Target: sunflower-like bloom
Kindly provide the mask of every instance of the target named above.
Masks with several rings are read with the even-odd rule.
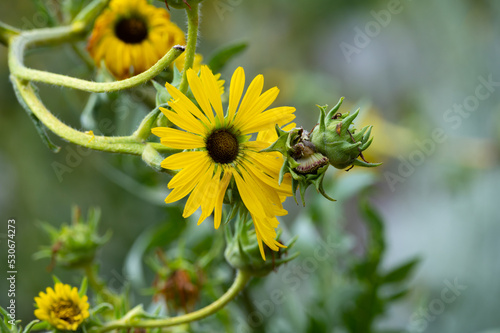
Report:
[[[76,287],[71,288],[69,284],[56,283],[54,289],[49,287],[46,289],[46,293],[42,292],[39,293],[39,297],[35,297],[35,301],[38,308],[33,312],[38,319],[46,321],[54,327],[60,330],[70,330],[75,331],[78,327],[89,315],[89,304],[87,301],[87,296],[80,297]]]
[[[124,79],[142,72],[148,69],[167,53],[175,44],[185,45],[185,37],[183,31],[176,25],[170,21],[170,15],[167,10],[148,4],[146,0],[112,0],[106,10],[97,18],[87,47],[90,54],[99,67],[102,60],[110,72],[118,79]]]
[[[229,105],[224,115],[219,86],[216,78],[207,66],[201,66],[200,77],[191,69],[187,71],[188,82],[198,106],[176,88],[167,83],[166,87],[173,99],[168,102],[172,110],[165,109],[161,110],[168,119],[182,130],[159,127],[151,131],[161,138],[161,143],[172,148],[188,150],[167,157],[161,164],[164,169],[181,170],[167,185],[172,191],[165,200],[168,203],[174,202],[190,194],[184,209],[183,217],[191,216],[201,205],[201,215],[198,221],[198,225],[214,212],[214,225],[216,229],[220,226],[224,196],[231,181],[235,184],[242,201],[252,217],[261,254],[265,258],[262,241],[274,251],[283,246],[276,239],[276,229],[279,223],[276,216],[284,216],[288,212],[282,208],[282,203],[286,197],[291,195],[291,182],[289,178],[285,178],[280,187],[278,181],[282,158],[279,153],[264,153],[258,152],[270,145],[269,132],[276,124],[283,126],[295,118],[293,107],[279,107],[266,110],[274,101],[280,90],[275,87],[262,93],[264,80],[262,75],[257,76],[250,84],[242,99],[245,82],[244,70],[240,67],[234,73],[230,82]],[[258,133],[255,141],[248,141],[254,133]]]

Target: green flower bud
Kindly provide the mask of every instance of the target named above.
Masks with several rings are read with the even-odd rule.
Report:
[[[336,106],[326,113],[327,106],[320,107],[320,115],[318,123],[309,136],[312,143],[319,152],[328,158],[330,164],[339,169],[344,169],[355,165],[365,167],[373,167],[378,166],[382,163],[369,163],[363,157],[362,152],[368,148],[373,141],[370,137],[372,126],[363,127],[358,133],[352,123],[359,113],[359,109],[352,114],[347,113],[343,114],[337,112],[343,101],[342,97]],[[359,161],[358,157],[362,158]]]
[[[180,256],[172,261],[167,260],[166,256],[160,249],[156,253],[157,256],[148,260],[148,265],[155,271],[156,275],[152,285],[154,294],[154,299],[162,298],[165,302],[167,307],[172,310],[178,312],[182,310],[187,314],[194,309],[196,303],[199,299],[201,286],[204,279],[204,275],[201,268]]]
[[[102,236],[98,236],[97,229],[100,217],[100,209],[89,209],[87,222],[82,219],[79,207],[73,207],[72,216],[72,225],[63,224],[59,230],[47,223],[42,223],[41,226],[50,236],[52,245],[49,247],[45,247],[34,255],[36,259],[49,257],[52,261],[49,267],[51,269],[57,264],[67,268],[77,268],[86,266],[92,263],[98,248],[109,240],[111,233],[109,232]]]
[[[323,188],[322,182],[326,171],[329,165],[329,161],[327,157],[320,153],[310,141],[308,132],[301,128],[295,128],[287,132],[276,126],[276,130],[278,135],[278,140],[269,147],[262,151],[279,151],[285,158],[279,177],[280,185],[285,174],[290,173],[292,177],[292,191],[295,201],[298,202],[295,193],[299,189],[303,205],[305,206],[305,191],[312,183],[320,194],[329,200],[336,201],[327,195]]]
[[[227,261],[233,268],[248,272],[254,276],[262,277],[267,275],[281,265],[292,260],[300,254],[297,252],[290,256],[285,257],[293,246],[298,237],[294,237],[285,247],[276,252],[264,246],[264,250],[266,253],[266,257],[270,256],[273,260],[263,260],[261,256],[255,231],[252,227],[252,221],[245,222],[245,219],[240,218],[236,224],[236,229],[234,235],[232,235],[229,226],[225,227],[227,246],[224,254]],[[279,238],[282,230],[278,230],[277,240]]]
[[[302,128],[295,128],[287,132],[276,126],[278,140],[262,151],[279,151],[284,157],[284,162],[280,174],[279,182],[281,183],[285,174],[290,173],[292,177],[292,188],[294,199],[297,188],[299,188],[303,205],[305,205],[304,197],[307,187],[313,183],[319,193],[329,200],[335,201],[326,194],[322,184],[325,172],[330,164],[337,168],[342,169],[356,165],[366,167],[375,167],[382,163],[368,163],[361,153],[368,148],[374,138],[369,138],[371,133],[371,126],[364,127],[361,131],[357,132],[352,123],[358,114],[358,109],[353,115],[337,113],[342,103],[342,97],[338,104],[326,114],[326,106],[320,108],[319,122],[310,134]]]

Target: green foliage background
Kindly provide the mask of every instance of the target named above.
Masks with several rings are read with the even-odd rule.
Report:
[[[475,93],[480,77],[500,82],[499,52],[500,6],[495,0],[401,1],[402,13],[392,16],[390,22],[348,63],[339,45],[343,42],[353,45],[357,27],[363,31],[375,13],[387,9],[389,1],[294,1],[206,0],[202,12],[200,52],[207,56],[230,42],[248,42],[248,49],[224,68],[225,75],[241,64],[249,77],[262,72],[268,88],[277,84],[281,91],[277,104],[297,107],[298,123],[310,129],[317,120],[316,104],[333,104],[342,96],[366,113],[372,112],[413,133],[409,144],[389,130],[375,135],[375,142],[383,137],[399,149],[375,155],[384,165],[374,171],[331,172],[331,183],[327,192],[339,201],[330,203],[310,190],[306,209],[288,200],[289,215],[281,219],[285,238],[300,234],[297,247],[302,257],[264,279],[254,280],[247,291],[217,319],[243,331],[249,314],[263,306],[263,324],[254,326],[256,331],[277,332],[346,332],[366,332],[359,324],[370,321],[373,313],[382,313],[373,324],[379,331],[478,333],[500,326],[498,314],[500,286],[498,191],[499,186],[500,89],[495,90],[456,126],[445,118],[446,111]],[[54,138],[63,150],[55,155],[44,146],[24,111],[18,105],[8,79],[6,48],[0,49],[0,207],[2,227],[9,217],[17,220],[18,317],[27,321],[33,318],[33,297],[52,283],[47,261],[33,261],[32,254],[49,241],[37,226],[39,219],[57,225],[70,220],[70,206],[77,203],[85,214],[88,207],[99,205],[102,210],[101,229],[113,229],[113,237],[100,253],[101,274],[118,288],[126,282],[140,283],[128,274],[138,269],[128,255],[138,235],[153,228],[162,228],[153,244],[165,245],[172,224],[177,224],[193,242],[210,246],[217,233],[207,220],[201,227],[180,218],[178,209],[163,205],[168,177],[152,173],[138,158],[88,152],[75,160],[76,147]],[[73,126],[80,127],[79,118],[88,94],[38,84],[46,107]],[[27,57],[28,66],[79,76],[87,70],[68,46],[39,51]],[[50,23],[36,14],[36,1],[1,1],[0,19],[16,27],[41,27]],[[448,136],[402,181],[391,187],[387,179],[389,172],[397,175],[401,166],[438,127]],[[119,105],[119,113],[108,115],[118,122],[117,134],[128,132],[131,125],[148,111],[131,103]],[[417,257],[421,259],[409,281],[397,287],[380,285],[389,271]],[[304,271],[320,243],[332,237],[339,247],[311,273]],[[448,281],[467,286],[454,301],[436,308]],[[409,293],[384,311],[379,300],[409,289]],[[229,281],[230,271],[225,267],[213,274],[226,282],[210,291],[218,295]],[[59,180],[54,169],[54,161],[68,166],[68,162],[78,164]],[[283,290],[284,303],[265,308],[273,290]],[[62,281],[79,285],[77,276],[61,270],[55,271]],[[364,219],[360,206],[368,201],[380,212],[382,223],[367,206]],[[136,288],[134,301],[147,303],[151,299]],[[173,20],[184,28],[183,12],[173,10]],[[0,238],[2,270],[6,261],[5,238]],[[0,300],[6,299],[5,278],[0,279]],[[407,278],[405,265],[392,278]],[[151,281],[153,276],[146,268],[144,281]],[[194,256],[207,250],[193,249]]]

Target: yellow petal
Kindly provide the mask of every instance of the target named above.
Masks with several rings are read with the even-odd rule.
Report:
[[[220,182],[219,186],[216,200],[215,204],[214,221],[214,228],[217,229],[219,228],[221,221],[223,201],[228,185],[232,177],[232,173],[230,169],[228,167],[224,172],[223,178]]]
[[[248,111],[244,118],[240,118],[238,123],[235,122],[234,126],[239,128],[244,120],[251,119],[259,115],[268,107],[274,102],[277,97],[279,90],[277,87],[273,87],[265,92],[257,98],[255,102]]]
[[[260,95],[264,84],[264,80],[262,75],[257,75],[254,79],[249,86],[247,90],[236,115],[234,119],[234,123],[240,124],[242,122],[247,119],[247,114],[250,108],[253,106]]]
[[[209,68],[204,64],[201,68],[201,73],[200,78],[210,103],[215,111],[217,116],[219,119],[220,124],[222,124],[224,120],[223,110],[219,87],[217,81],[215,77]]]
[[[206,191],[211,180],[213,175],[214,169],[214,165],[210,165],[206,172],[202,175],[197,185],[192,192],[187,201],[183,213],[183,217],[187,217],[193,214],[197,210],[200,205],[205,204],[201,201],[207,200],[211,200],[210,196],[214,194]]]
[[[180,149],[194,149],[204,147],[205,143],[203,137],[197,135],[171,128],[163,127],[158,127],[152,130],[153,133],[161,138],[161,143],[166,146],[171,148]]]
[[[279,125],[287,123],[291,121],[295,118],[294,112],[296,108],[290,107],[278,107],[266,111],[262,113],[251,119],[248,119],[241,125],[240,130],[242,134],[247,134],[257,132],[264,130],[273,128],[277,124]]]
[[[202,181],[202,176],[206,173],[204,172],[214,168],[209,165],[203,165],[198,172],[193,172],[190,174],[183,174],[181,177],[183,178],[176,178],[179,180],[179,184],[175,187],[165,200],[166,203],[171,203],[176,201],[184,197],[188,194]],[[176,177],[180,175],[178,174]],[[169,185],[170,188],[170,182]]]
[[[217,197],[219,184],[220,182],[221,168],[219,167],[208,184],[204,190],[208,195],[202,201],[201,207],[202,211],[197,224],[201,224],[207,217],[211,215],[214,210]]]
[[[203,112],[212,123],[214,122],[214,115],[211,107],[204,87],[200,79],[192,68],[187,71],[187,76],[190,88],[198,104],[202,108]]]
[[[244,71],[242,67],[238,67],[233,74],[230,84],[230,91],[228,111],[228,119],[230,123],[232,121],[241,98],[243,91],[245,83],[245,75]]]
[[[205,123],[211,123],[210,119],[205,116],[193,102],[176,88],[167,82],[165,85],[167,90],[174,100],[178,101],[176,104],[184,110],[190,113]]]
[[[208,159],[204,157],[197,160],[189,161],[190,164],[186,164],[181,171],[174,176],[168,184],[168,188],[174,188],[178,186],[182,186],[193,181],[197,175],[203,174],[211,163],[212,162]]]
[[[189,132],[201,135],[204,135],[206,132],[206,128],[201,121],[197,119],[190,113],[184,110],[181,104],[176,101],[170,100],[169,104],[175,112],[166,108],[160,107],[161,112],[173,123],[180,128],[184,129]]]
[[[192,163],[198,162],[209,158],[206,151],[194,151],[192,152],[182,152],[171,155],[162,161],[161,166],[166,169],[174,170],[178,170],[183,168]]]

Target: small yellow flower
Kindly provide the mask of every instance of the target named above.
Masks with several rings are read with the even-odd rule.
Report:
[[[46,321],[54,327],[60,330],[70,330],[75,331],[82,322],[85,319],[89,317],[89,305],[87,301],[87,296],[80,297],[76,287],[72,288],[69,284],[56,283],[54,289],[49,287],[46,289],[46,293],[42,292],[39,293],[39,297],[35,297],[35,301],[38,308],[33,312],[38,319]]]
[[[199,106],[167,82],[166,87],[173,99],[168,102],[172,110],[160,109],[170,121],[183,130],[159,127],[151,131],[161,138],[161,143],[168,147],[187,150],[167,157],[161,164],[164,169],[181,170],[169,183],[168,187],[173,189],[165,201],[169,203],[177,201],[191,193],[184,208],[183,217],[191,216],[201,205],[202,213],[198,221],[198,225],[214,212],[214,225],[216,229],[220,226],[224,196],[230,184],[235,184],[243,203],[249,212],[254,224],[261,254],[265,258],[262,241],[274,251],[283,246],[276,239],[276,229],[279,223],[276,217],[288,214],[281,206],[286,197],[291,195],[291,180],[287,177],[279,187],[278,183],[279,173],[283,161],[280,153],[264,153],[258,152],[270,145],[268,130],[273,130],[275,125],[283,126],[295,118],[293,107],[279,107],[266,110],[274,101],[280,90],[275,87],[262,93],[264,81],[262,75],[257,76],[250,84],[242,99],[245,82],[244,70],[240,67],[233,74],[230,85],[229,104],[225,116],[221,100],[220,89],[217,79],[207,66],[201,66],[200,78],[192,68],[187,71],[189,85]],[[255,141],[248,141],[253,134],[258,134]]]
[[[185,41],[184,32],[176,25],[170,21],[170,15],[167,10],[148,4],[146,0],[112,0],[108,8],[97,19],[87,47],[90,54],[98,66],[103,60],[108,70],[118,79],[124,79],[143,72],[151,67],[175,45],[179,44],[184,45]]]

